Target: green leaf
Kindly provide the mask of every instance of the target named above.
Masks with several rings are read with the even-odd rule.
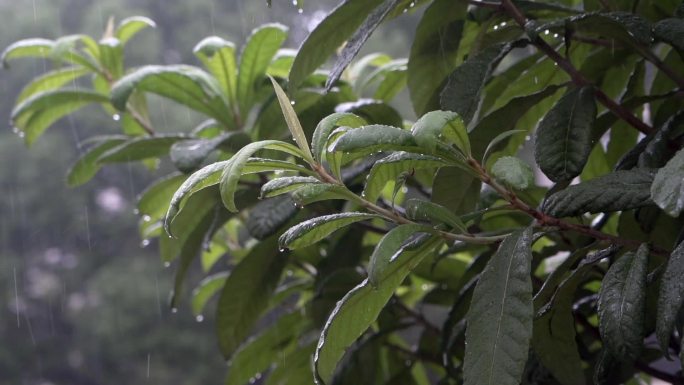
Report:
[[[109,96],[104,94],[86,90],[74,89],[57,89],[37,93],[17,104],[12,111],[11,116],[11,124],[22,133],[27,144],[30,145],[50,126],[62,118],[89,104],[94,103],[109,104]]]
[[[656,328],[656,335],[662,351],[669,357],[669,344],[671,335],[674,328],[677,317],[684,302],[684,280],[681,279],[684,274],[684,241],[675,248],[667,261],[667,264],[661,280],[657,305]]]
[[[343,113],[334,113],[321,120],[317,126],[312,137],[312,149],[314,159],[321,161],[324,157],[324,152],[327,151],[327,147],[328,139],[333,130],[337,127],[345,126],[353,128],[357,128],[366,124],[365,120],[352,113],[341,112]]]
[[[171,160],[177,168],[179,170],[186,173],[194,170],[201,166],[202,164],[213,151],[220,148],[233,152],[238,150],[250,143],[250,137],[246,134],[242,132],[228,132],[211,139],[190,139],[177,142],[172,145],[169,153]]]
[[[655,37],[671,45],[680,51],[684,51],[684,20],[677,18],[671,18],[658,21],[653,28],[653,33]]]
[[[598,35],[616,39],[633,46],[643,45],[647,46],[651,44],[651,27],[650,23],[638,14],[629,12],[601,12],[599,13],[585,13],[567,18],[559,19],[547,24],[540,25],[537,29],[538,32],[548,30],[559,33],[564,33],[566,28],[571,28],[575,31],[581,33]]]
[[[97,159],[98,163],[106,163],[129,162],[161,157],[167,155],[172,145],[188,137],[180,135],[159,135],[154,137],[147,137],[133,138],[105,152]]]
[[[464,385],[516,385],[520,383],[527,359],[530,342],[532,336],[533,312],[531,270],[532,251],[531,253],[532,228],[513,233],[504,240],[483,271],[475,288],[467,318],[466,340],[464,366]]]
[[[91,148],[78,159],[71,167],[67,175],[67,184],[71,187],[75,187],[85,183],[94,177],[101,167],[101,165],[97,160],[102,154],[119,145],[125,142],[127,138],[120,136],[102,137],[96,145]]]
[[[446,0],[437,0],[432,2],[423,15],[418,25],[409,56],[407,75],[407,83],[414,110],[419,116],[431,110],[439,108],[439,93],[451,71],[456,65],[458,58],[458,51],[465,22],[467,4],[465,2]]]
[[[370,99],[362,99],[355,102],[348,102],[337,105],[335,109],[336,112],[346,112],[353,113],[364,119],[368,123],[387,125],[398,127],[403,126],[403,121],[396,109],[384,102]]]
[[[407,71],[405,65],[401,67],[386,71],[383,79],[378,86],[373,96],[374,99],[389,102],[393,100],[407,85]]]
[[[628,210],[653,204],[650,195],[651,186],[655,173],[653,169],[634,169],[627,171],[623,170],[614,172],[567,188],[556,193],[547,198],[542,207],[543,212],[556,217],[576,216],[588,212],[592,213],[620,211]]]
[[[290,85],[294,88],[299,87],[305,80],[312,73],[325,62],[360,26],[371,11],[381,4],[383,0],[346,0],[328,14],[308,35],[300,47],[292,67],[289,78]]]
[[[664,167],[658,170],[650,190],[651,197],[658,206],[670,215],[677,218],[684,208],[684,181],[682,177],[684,170],[684,151],[680,150]]]
[[[400,174],[404,172],[412,172],[418,169],[423,169],[438,168],[446,165],[446,163],[440,159],[432,156],[403,152],[396,152],[376,162],[371,169],[367,177],[363,193],[364,198],[369,201],[375,203],[388,182],[395,181]]]
[[[332,144],[331,150],[334,152],[338,151],[348,153],[370,154],[380,151],[397,151],[401,150],[418,152],[420,151],[413,137],[409,131],[394,127],[382,125],[371,125],[347,131]]]
[[[295,249],[311,245],[323,239],[335,231],[357,222],[368,220],[379,217],[378,215],[358,212],[345,212],[347,213],[334,214],[317,217],[303,222],[287,230],[279,239],[279,244],[281,249]]]
[[[289,177],[282,177],[273,179],[263,185],[261,189],[260,198],[268,198],[290,192],[304,185],[317,183],[321,183],[319,180],[313,177],[291,176]]]
[[[300,122],[289,99],[283,90],[273,77],[269,76],[281,108],[285,120],[294,140],[304,155],[304,159],[310,164],[314,164],[313,156],[312,156],[307,139]]]
[[[297,51],[293,49],[279,49],[266,71],[266,74],[275,77],[283,79],[287,78],[289,74],[295,58]]]
[[[229,272],[221,272],[208,276],[201,281],[194,290],[193,288],[191,305],[193,314],[197,317],[201,317],[204,309],[209,300],[222,289],[229,275]]]
[[[367,279],[349,292],[339,301],[326,322],[320,337],[314,357],[314,367],[317,384],[330,384],[337,365],[347,349],[361,336],[376,319],[397,288],[404,280],[411,270],[415,267],[442,242],[437,238],[433,237],[415,249],[403,251],[388,267],[382,275],[378,277],[379,284],[377,288],[373,288]]]
[[[147,92],[156,94],[172,100],[214,118],[228,128],[235,128],[235,123],[232,118],[226,97],[222,92],[218,81],[200,68],[186,65],[169,65],[165,66],[149,65],[140,68],[118,80],[112,87],[111,94],[112,103],[119,110],[125,110],[130,97],[134,91]]]
[[[193,52],[200,60],[208,71],[217,79],[223,92],[228,98],[232,105],[235,105],[237,96],[237,66],[235,52],[236,49],[234,44],[217,36],[211,36],[202,40],[194,47]]]
[[[429,221],[446,224],[453,228],[465,233],[466,232],[466,227],[459,217],[454,214],[447,208],[438,204],[418,199],[409,199],[406,203],[406,215],[410,220],[425,221]]]
[[[637,358],[641,349],[644,330],[644,319],[646,284],[649,249],[647,245],[642,244],[636,253],[630,252],[617,259],[609,269],[602,282],[598,302],[599,328],[604,346],[615,357],[622,360],[630,361]]]
[[[156,26],[155,22],[147,17],[139,16],[134,16],[122,20],[116,30],[114,34],[117,39],[124,45],[133,37],[138,33],[144,29],[150,27],[155,28]]]
[[[412,127],[412,134],[417,144],[432,154],[436,153],[437,145],[443,135],[450,143],[454,144],[466,155],[470,155],[470,145],[465,125],[462,119],[455,112],[437,110],[429,112],[422,116]]]
[[[597,109],[593,94],[593,89],[589,86],[570,90],[561,98],[545,116],[539,124],[535,145],[535,158],[540,168],[550,180],[557,181],[569,180],[580,174],[586,163],[592,148],[591,138],[592,128],[596,119],[596,113]]]
[[[311,366],[312,357],[314,353],[316,345],[315,343],[311,343],[290,354],[284,356],[277,360],[277,365],[269,375],[265,383],[267,385],[300,385],[310,383],[313,376]]]
[[[283,25],[274,23],[272,24],[265,24],[254,30],[248,39],[241,53],[237,83],[237,96],[236,100],[240,107],[241,116],[246,118],[253,104],[257,92],[257,88],[265,75],[269,64],[278,50],[287,38],[288,32],[288,28]]]
[[[274,198],[263,200],[251,208],[245,224],[250,235],[259,240],[264,239],[276,233],[286,223],[295,216],[298,211],[292,198],[288,196],[280,196]]]
[[[100,40],[98,44],[100,61],[103,68],[115,79],[119,78],[124,74],[123,61],[123,46],[119,40],[113,37],[108,37]]]
[[[8,61],[13,59],[29,57],[42,58],[46,58],[51,54],[56,42],[51,40],[39,38],[32,38],[18,41],[12,44],[5,49],[0,56],[3,65],[6,69],[8,66]]]
[[[253,381],[256,376],[269,369],[274,362],[278,362],[283,353],[290,351],[300,334],[309,324],[300,311],[296,310],[294,312],[281,316],[274,324],[261,333],[250,340],[238,350],[230,361],[225,385],[243,385]]]
[[[551,85],[538,92],[527,95],[514,98],[502,107],[488,114],[478,122],[469,134],[473,157],[476,159],[481,159],[485,153],[487,148],[492,148],[491,144],[495,138],[505,132],[509,132],[514,129],[518,123],[528,111],[541,102],[555,93],[560,87],[556,85]]]
[[[339,79],[345,69],[357,55],[365,43],[370,37],[375,30],[383,21],[394,7],[398,4],[400,0],[384,0],[377,8],[373,10],[355,32],[348,40],[341,51],[338,58],[333,67],[327,79],[325,87],[328,92]]]
[[[69,83],[73,82],[77,79],[91,72],[86,68],[71,66],[50,71],[35,78],[23,88],[20,94],[17,98],[16,103],[20,103],[35,94],[43,92],[57,89]]]
[[[234,201],[234,194],[238,187],[238,183],[243,173],[243,169],[250,157],[257,151],[267,149],[276,150],[290,154],[299,157],[303,157],[302,152],[296,147],[287,143],[275,140],[268,140],[251,143],[244,147],[233,156],[225,165],[222,172],[220,185],[221,195],[224,205],[232,212],[238,211]]]
[[[220,350],[226,359],[231,358],[238,348],[250,335],[256,322],[269,305],[269,300],[277,287],[282,272],[287,262],[287,258],[278,252],[276,241],[275,237],[270,237],[256,244],[252,250],[248,253],[232,271],[225,284],[219,298],[217,306],[216,323]]]
[[[299,187],[292,194],[292,198],[298,207],[302,207],[312,203],[326,200],[345,199],[349,200],[350,193],[346,188],[340,185],[327,183],[319,183],[317,184],[311,184]]]
[[[505,184],[519,190],[523,190],[535,184],[534,183],[534,175],[532,170],[529,165],[518,158],[509,156],[505,156],[497,160],[492,167],[491,172],[494,177]]]
[[[144,190],[139,196],[137,200],[137,207],[139,214],[143,216],[143,220],[161,218],[167,211],[169,203],[175,192],[183,183],[187,179],[186,175],[179,174],[175,173],[167,176],[156,181]]]
[[[426,226],[418,224],[403,224],[394,228],[384,235],[377,244],[370,258],[368,269],[368,281],[373,288],[378,288],[381,283],[380,279],[387,276],[387,271],[391,264],[395,262],[397,257],[403,252],[407,244],[413,243],[415,235],[429,233],[433,230]]]
[[[542,316],[534,320],[532,343],[534,351],[541,362],[562,385],[582,385],[586,383],[581,358],[578,351],[573,310],[575,293],[579,285],[583,282],[584,274],[573,274],[558,288],[553,297],[555,301],[552,308]]]
[[[459,215],[471,212],[475,209],[480,197],[481,181],[458,167],[443,167],[438,170],[435,176],[432,187],[432,194],[431,201],[435,203],[448,208],[451,212]],[[456,190],[454,186],[460,186]]]
[[[442,109],[456,112],[468,124],[476,115],[479,109],[481,102],[481,92],[492,73],[498,64],[518,43],[500,43],[487,48],[467,60],[450,74],[446,85],[442,91],[440,97]]]

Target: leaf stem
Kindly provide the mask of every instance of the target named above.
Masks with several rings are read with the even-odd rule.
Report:
[[[570,61],[562,56],[553,48],[540,37],[532,38],[532,44],[545,54],[569,75],[574,83],[579,86],[594,86],[582,73],[578,71]],[[598,87],[593,87],[594,94],[598,101],[617,116],[644,134],[649,134],[653,132],[653,128],[632,114],[632,112],[614,101],[609,97]],[[513,18],[520,27],[524,29],[527,19],[517,6],[510,0],[502,0],[501,7],[504,10]]]

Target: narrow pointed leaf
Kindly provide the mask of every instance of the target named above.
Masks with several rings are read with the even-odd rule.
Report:
[[[346,0],[327,15],[309,34],[300,47],[292,67],[289,78],[291,87],[299,87],[309,75],[326,62],[329,57],[354,33],[363,22],[368,14],[384,0]]]
[[[409,56],[407,74],[407,83],[414,110],[418,116],[432,110],[439,108],[439,92],[458,60],[458,51],[465,22],[467,5],[465,2],[446,0],[436,0],[429,5],[419,22]]]
[[[282,177],[271,180],[263,185],[261,189],[261,198],[267,198],[290,192],[304,185],[318,183],[321,181],[313,177],[292,176],[290,177]]]
[[[406,215],[409,219],[421,221],[430,221],[435,222],[438,224],[445,224],[462,232],[466,232],[466,226],[460,218],[451,212],[447,208],[435,203],[421,200],[419,199],[409,199],[406,203]]]
[[[535,146],[535,159],[541,169],[551,180],[556,181],[570,180],[581,173],[588,159],[592,146],[592,128],[596,119],[596,104],[591,87],[583,87],[571,90],[562,97],[545,116],[539,124]]]
[[[161,135],[153,137],[144,137],[131,139],[103,153],[97,160],[100,163],[108,163],[129,162],[164,156],[168,154],[172,145],[186,138],[185,136],[179,135]]]
[[[483,271],[476,286],[467,316],[466,343],[464,370],[464,385],[516,385],[520,383],[527,359],[532,333],[533,310],[531,272],[531,253],[532,228],[513,233],[504,240]]]
[[[345,212],[347,213],[334,214],[317,217],[303,222],[287,230],[279,239],[280,248],[295,249],[307,246],[316,243],[334,232],[344,227],[357,222],[368,220],[380,217],[377,215],[358,212]]]
[[[661,280],[657,309],[656,335],[662,351],[669,357],[669,344],[671,335],[674,328],[677,317],[684,302],[684,280],[681,279],[684,275],[684,241],[675,248],[667,262],[666,268]]]
[[[290,196],[281,196],[263,200],[251,208],[245,224],[250,235],[259,240],[264,239],[274,234],[279,231],[281,227],[297,214],[298,210],[293,200]]]
[[[554,194],[547,198],[542,207],[543,211],[555,217],[577,216],[587,212],[591,213],[621,211],[652,205],[651,194],[651,185],[654,179],[655,171],[651,169],[635,169],[631,170],[621,170],[569,187]]]
[[[396,7],[400,0],[386,0],[371,12],[363,23],[349,39],[346,43],[333,67],[329,76],[326,82],[326,89],[330,90],[340,77],[346,68],[357,55],[365,43],[376,29],[393,9]]]
[[[170,149],[169,153],[171,160],[178,169],[183,172],[190,172],[200,167],[207,157],[213,152],[219,148],[234,152],[240,149],[250,143],[250,137],[242,132],[228,132],[211,139],[190,139],[174,143]]]
[[[17,98],[16,103],[19,103],[38,93],[53,90],[59,88],[89,73],[89,69],[73,66],[71,66],[50,71],[42,75],[35,78],[23,88],[20,94]]]
[[[239,103],[241,116],[246,118],[254,102],[259,84],[265,75],[269,64],[278,50],[287,38],[288,34],[288,28],[283,25],[274,23],[264,25],[254,30],[248,39],[241,53],[237,82],[237,96],[236,101]]]
[[[430,238],[415,249],[403,251],[388,267],[382,275],[378,277],[379,286],[373,289],[367,279],[349,292],[339,301],[327,321],[322,331],[314,357],[314,367],[317,384],[321,385],[330,384],[338,363],[346,351],[368,328],[377,318],[381,311],[399,286],[406,277],[441,241],[436,238]]]
[[[410,132],[396,127],[380,125],[371,125],[348,131],[338,138],[332,145],[331,151],[337,151],[353,153],[371,154],[380,151],[397,151],[401,150],[408,151],[419,152],[420,150]]]
[[[147,28],[155,28],[156,26],[154,21],[146,17],[140,16],[134,16],[125,19],[121,21],[115,32],[115,36],[122,44],[126,44],[131,38],[141,31]]]
[[[607,350],[616,358],[629,361],[637,358],[641,349],[644,330],[644,320],[646,284],[649,248],[645,245],[640,246],[636,253],[630,252],[624,255],[614,262],[604,277],[599,294],[598,304],[599,326],[602,340]]]
[[[29,57],[42,58],[48,57],[51,53],[55,45],[55,42],[51,40],[39,38],[32,38],[18,41],[10,45],[1,54],[0,59],[4,67],[8,67],[8,61],[13,59]]]
[[[248,338],[256,322],[269,305],[269,300],[277,287],[282,272],[287,262],[287,258],[279,253],[275,237],[271,237],[258,243],[241,261],[232,271],[226,282],[220,295],[217,306],[216,325],[220,349],[226,359],[230,358],[244,341]]]
[[[300,187],[293,191],[292,198],[299,207],[302,207],[310,204],[316,202],[328,200],[332,200],[349,199],[350,192],[344,187],[336,184],[324,183],[320,183],[316,184],[310,184]]]
[[[305,156],[304,157],[310,164],[314,163],[313,157],[309,148],[309,144],[300,122],[292,105],[291,102],[283,90],[273,77],[269,77],[273,86],[283,114],[288,127],[295,142]]]
[[[681,175],[684,175],[684,151],[680,150],[663,168],[659,169],[652,184],[650,193],[653,200],[658,206],[670,215],[677,218],[684,209],[684,180]]]
[[[394,228],[384,235],[377,244],[370,258],[368,269],[368,281],[372,287],[377,288],[381,283],[381,279],[387,275],[386,272],[389,267],[396,259],[403,250],[406,244],[411,242],[413,237],[421,233],[429,233],[431,229],[423,225],[417,224],[404,224]]]

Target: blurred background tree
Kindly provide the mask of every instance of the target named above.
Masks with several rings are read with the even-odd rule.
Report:
[[[13,103],[23,84],[50,66],[31,60],[15,64],[0,74],[0,195],[0,258],[0,302],[0,384],[65,384],[76,385],[138,383],[175,384],[217,384],[223,381],[225,366],[216,346],[212,321],[196,322],[186,308],[173,315],[166,304],[173,276],[160,263],[153,244],[143,248],[136,228],[135,197],[166,167],[155,173],[136,165],[105,167],[94,180],[76,189],[66,188],[64,173],[79,154],[83,136],[114,133],[116,125],[96,108],[85,109],[57,124],[28,151],[19,137],[11,132],[8,118]],[[145,0],[0,0],[0,46],[4,48],[16,40],[31,37],[51,38],[80,32],[98,37],[111,16],[117,20],[134,15],[150,16],[158,26],[137,36],[126,53],[131,65],[197,63],[191,48],[205,36],[216,35],[240,43],[257,25],[276,21],[290,26],[289,47],[296,48],[307,33],[337,1],[329,0],[307,1],[300,14],[290,1],[274,0],[270,10],[264,2],[236,0]],[[374,35],[363,51],[382,51],[396,57],[406,57],[416,18],[402,18],[400,23],[390,23]],[[169,132],[186,132],[197,122],[192,113],[161,99],[152,99],[153,119]],[[407,98],[397,106],[410,116]]]

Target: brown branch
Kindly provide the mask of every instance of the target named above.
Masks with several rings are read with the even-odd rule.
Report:
[[[545,54],[570,76],[574,84],[581,86],[593,86],[593,84],[582,74],[576,69],[570,61],[562,56],[539,36],[532,40],[532,44]],[[653,132],[653,128],[632,114],[632,112],[615,102],[597,87],[593,87],[593,91],[595,96],[599,102],[621,119],[625,121],[644,134],[649,134]],[[518,25],[524,29],[527,20],[523,13],[516,7],[511,0],[502,0],[502,8],[511,15]]]

